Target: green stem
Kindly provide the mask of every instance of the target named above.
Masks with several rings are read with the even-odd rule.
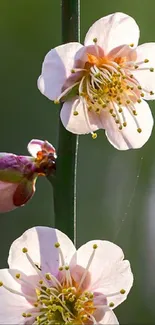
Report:
[[[78,136],[68,132],[63,126],[60,120],[59,125],[59,134],[58,155],[56,169],[56,176],[54,184],[54,198],[55,220],[55,227],[61,230],[69,236],[72,241],[76,242],[76,186],[77,164],[78,142]],[[72,41],[79,41],[80,15],[80,0],[62,0],[62,42],[64,43]]]

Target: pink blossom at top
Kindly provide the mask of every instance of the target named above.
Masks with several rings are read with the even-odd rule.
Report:
[[[124,260],[124,254],[120,247],[108,241],[100,240],[89,241],[77,250],[69,238],[63,233],[57,229],[45,227],[35,227],[26,231],[22,236],[15,240],[11,246],[8,259],[9,269],[0,269],[0,324],[32,324],[37,325],[44,324],[48,325],[53,324],[61,325],[74,324],[119,324],[113,310],[116,307],[126,299],[133,283],[133,277],[129,261]]]
[[[21,206],[25,205],[33,195],[35,191],[35,186],[36,180],[38,176],[47,176],[54,173],[55,169],[56,153],[55,148],[48,141],[44,141],[36,139],[34,139],[29,142],[28,146],[28,150],[31,156],[21,156],[9,153],[0,152],[0,212],[7,212]]]
[[[38,89],[48,98],[56,103],[63,102],[61,113],[61,119],[65,128],[71,132],[77,134],[82,134],[91,133],[94,139],[97,135],[93,132],[99,129],[105,129],[105,133],[110,143],[116,148],[120,150],[126,150],[132,148],[140,148],[146,143],[151,134],[153,126],[153,118],[149,106],[145,100],[155,100],[155,42],[148,43],[138,46],[139,34],[139,28],[134,19],[126,14],[117,12],[104,17],[95,22],[90,28],[87,33],[84,42],[84,46],[77,42],[61,45],[49,51],[45,57],[42,67],[41,75],[38,80]]]

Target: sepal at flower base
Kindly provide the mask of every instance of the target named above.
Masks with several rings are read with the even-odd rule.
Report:
[[[23,205],[31,198],[35,191],[35,182],[37,177],[36,175],[36,178],[35,178],[31,180],[27,180],[26,178],[22,179],[20,183],[18,185],[13,195],[13,202],[16,207],[22,206]]]
[[[70,100],[79,94],[79,85],[75,85],[75,86],[71,88],[71,89],[66,92],[67,91],[64,91],[64,95],[62,96],[60,101],[63,102]]]

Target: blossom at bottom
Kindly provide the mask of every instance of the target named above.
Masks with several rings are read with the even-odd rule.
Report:
[[[124,260],[124,256],[120,247],[108,241],[97,240],[89,241],[77,250],[69,238],[63,233],[57,229],[45,227],[35,227],[26,231],[22,236],[15,240],[11,246],[8,259],[9,269],[4,269],[0,270],[0,324],[27,324],[44,325],[55,324],[59,325],[84,324],[119,324],[113,310],[116,307],[126,299],[133,283],[133,277],[129,261]]]

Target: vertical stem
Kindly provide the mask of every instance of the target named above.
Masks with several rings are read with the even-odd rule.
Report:
[[[54,188],[54,198],[55,220],[55,224],[56,228],[60,229],[69,236],[72,241],[76,244],[76,187],[77,165],[78,141],[78,136],[68,132],[63,126],[60,120],[59,125],[59,135],[58,154],[56,170],[56,176]],[[62,42],[64,43],[72,41],[79,41],[80,33],[80,0],[62,0]]]

